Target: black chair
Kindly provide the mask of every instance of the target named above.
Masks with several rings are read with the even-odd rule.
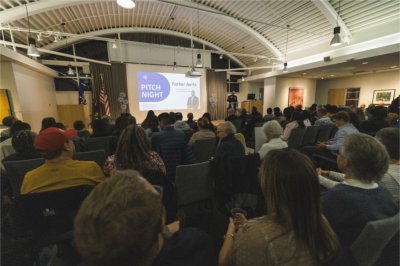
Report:
[[[316,143],[317,138],[319,130],[320,129],[319,126],[310,126],[306,128],[303,138],[302,142],[302,146],[312,145]]]
[[[321,128],[320,129],[318,133],[317,140],[317,141],[321,142],[329,140],[331,135],[332,130],[334,126],[332,125],[323,125],[319,127]]]
[[[75,160],[86,161],[94,161],[99,165],[102,170],[103,168],[106,160],[105,151],[103,150],[93,150],[95,151],[81,152],[77,152],[73,155],[73,159]]]
[[[20,195],[20,191],[23,180],[26,173],[44,164],[45,160],[42,158],[39,158],[35,159],[15,161],[7,161],[3,162],[4,168],[5,166],[6,172],[7,178],[8,178],[12,188],[12,190],[14,197]]]
[[[104,150],[105,154],[106,157],[110,155],[111,151],[110,146],[111,146],[112,136],[107,136],[103,137],[97,137],[87,138],[86,142],[87,146],[87,151]]]
[[[72,244],[73,228],[73,222],[82,202],[94,186],[82,185],[58,190],[20,195],[15,198],[15,203],[12,212],[15,228],[20,237],[28,237],[30,241],[26,252],[31,252],[37,262],[40,261],[39,255],[42,248],[52,245],[59,246],[58,250],[66,249],[73,250]]]
[[[303,138],[306,129],[304,128],[294,128],[291,133],[288,140],[288,147],[291,148],[299,148],[302,146]]]
[[[195,141],[192,146],[192,150],[196,160],[196,162],[204,162],[208,160],[215,155],[216,145],[216,138],[212,138],[214,139],[209,139],[199,140]]]

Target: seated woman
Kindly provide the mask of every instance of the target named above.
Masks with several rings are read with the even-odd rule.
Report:
[[[260,171],[260,180],[262,189],[268,209],[267,215],[244,222],[236,228],[232,218],[229,224],[224,242],[219,255],[219,265],[323,265],[334,259],[338,248],[338,243],[335,234],[329,224],[320,212],[320,195],[318,179],[312,163],[308,157],[295,150],[283,149],[269,152],[262,164]],[[240,218],[245,221],[244,216]]]
[[[263,127],[265,136],[266,136],[267,142],[263,144],[258,152],[261,160],[272,150],[279,149],[287,148],[288,146],[286,142],[281,139],[280,138],[281,135],[283,130],[279,123],[275,120],[268,121],[270,122],[265,123]]]
[[[131,125],[122,131],[118,143],[115,155],[112,155],[107,158],[104,170],[106,177],[110,175],[113,169],[121,170],[130,169],[136,170],[146,177],[145,174],[148,171],[159,171],[165,174],[166,172],[165,165],[160,156],[155,152],[151,150],[150,142],[143,128],[139,127],[135,125]]]
[[[290,122],[286,124],[285,128],[281,136],[281,139],[285,141],[288,141],[289,138],[293,129],[296,128],[300,127],[304,128],[305,126],[303,120],[303,116],[301,112],[302,111],[294,111],[291,116]]]
[[[208,128],[210,128],[209,121],[206,117],[203,117],[199,119],[197,123],[199,128],[199,131],[195,132],[191,137],[188,143],[188,145],[192,146],[194,142],[198,140],[211,139],[215,139],[216,141],[216,136],[214,132],[213,132]]]
[[[337,160],[339,170],[345,174],[343,182],[335,186],[322,195],[322,211],[330,223],[337,234],[341,244],[344,247],[350,247],[368,222],[383,219],[393,216],[398,212],[398,208],[388,190],[377,183],[384,175],[388,169],[389,161],[389,156],[384,146],[372,137],[365,134],[358,133],[349,135],[345,138],[339,149],[339,154]]]

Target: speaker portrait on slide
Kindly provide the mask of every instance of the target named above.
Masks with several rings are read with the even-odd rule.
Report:
[[[191,92],[191,97],[190,95],[187,101],[187,108],[190,109],[199,109],[199,98],[195,95],[195,91],[193,89]]]

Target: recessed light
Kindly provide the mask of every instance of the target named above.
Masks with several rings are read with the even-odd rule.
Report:
[[[364,65],[368,64],[368,62],[366,61],[361,63]]]
[[[302,75],[306,75],[308,73],[302,73]]]
[[[334,77],[336,75],[330,75],[330,77]]]
[[[394,65],[390,67],[390,69],[397,68],[397,67],[398,66]]]

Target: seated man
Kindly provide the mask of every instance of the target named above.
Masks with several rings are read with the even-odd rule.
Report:
[[[346,137],[340,148],[337,160],[339,169],[345,174],[343,182],[335,186],[322,195],[322,200],[321,205],[323,213],[336,233],[343,247],[350,247],[368,222],[382,219],[394,216],[398,212],[398,208],[388,190],[377,182],[381,180],[388,168],[389,160],[389,156],[382,144],[372,137],[365,134],[353,134]]]
[[[245,155],[245,149],[243,145],[234,135],[237,132],[234,126],[231,122],[227,121],[218,125],[217,130],[217,135],[220,141],[219,145],[217,148],[215,156],[216,159],[219,159],[227,157],[232,157],[241,156]]]
[[[332,125],[333,123],[329,116],[327,114],[327,110],[324,108],[319,108],[317,111],[317,115],[318,119],[315,121],[314,125],[317,126],[328,125]]]
[[[143,178],[139,176],[138,172],[130,170],[116,171],[112,177],[96,187],[83,203],[75,219],[74,237],[78,251],[89,265],[98,265],[109,266],[139,265],[143,266],[174,265],[178,266],[182,265],[216,265],[215,251],[208,235],[197,229],[188,228],[179,230],[179,221],[174,223],[164,226],[165,219],[164,212],[160,196],[153,186]]]
[[[64,131],[58,128],[50,127],[40,132],[36,137],[34,141],[34,146],[42,155],[47,160],[43,165],[27,173],[24,178],[21,188],[21,194],[43,192],[83,185],[96,185],[104,180],[105,176],[100,167],[94,161],[82,161],[72,160],[73,154],[75,150],[74,144],[72,140],[77,135],[76,130],[72,129]]]

